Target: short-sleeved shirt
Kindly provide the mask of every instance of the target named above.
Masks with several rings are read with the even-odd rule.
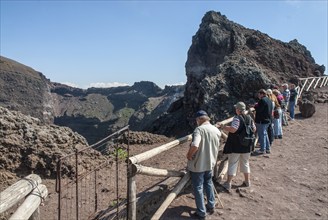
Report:
[[[282,93],[283,96],[286,103],[288,103],[290,98],[290,90],[289,89],[285,89]]]
[[[238,130],[240,126],[240,119],[238,115],[236,115],[235,117],[234,115],[233,121],[231,123],[231,127],[232,127]],[[255,123],[254,125],[254,121],[253,120],[252,127],[254,131],[256,128]]]
[[[220,144],[221,133],[218,128],[212,125],[208,122],[206,122],[194,129],[193,135],[192,146],[198,147],[198,149],[193,158],[193,159],[188,161],[188,170],[195,172],[203,172],[212,170],[216,162]]]

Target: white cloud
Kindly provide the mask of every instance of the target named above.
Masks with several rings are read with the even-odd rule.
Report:
[[[60,83],[71,87],[80,88],[78,85],[70,82],[62,82]]]
[[[171,84],[167,84],[164,86],[175,86],[184,85],[187,83],[185,82],[181,82],[177,83]]]
[[[95,83],[89,83],[91,84],[87,87],[91,88],[89,87],[102,88],[118,87],[123,86],[128,86],[128,84],[124,83],[114,82],[106,83],[99,82]]]

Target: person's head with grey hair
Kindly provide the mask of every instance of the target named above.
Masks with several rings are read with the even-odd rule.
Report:
[[[241,114],[245,114],[246,110],[246,106],[244,102],[239,102],[234,105],[234,106],[236,110],[237,115]]]

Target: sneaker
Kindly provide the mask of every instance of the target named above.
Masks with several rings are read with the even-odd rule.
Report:
[[[194,219],[198,219],[205,220],[206,218],[206,216],[201,216],[196,212],[192,213],[191,213],[190,217],[192,217]]]
[[[270,154],[272,152],[270,150],[266,150],[266,154]]]
[[[282,139],[282,135],[278,135],[278,138],[281,139]]]
[[[226,182],[221,185],[228,191],[232,190],[231,189],[231,183]]]
[[[258,150],[254,151],[254,154],[256,155],[260,155],[265,153],[266,152],[261,150]]]
[[[256,156],[264,154],[264,151],[258,150],[251,152],[251,156]]]

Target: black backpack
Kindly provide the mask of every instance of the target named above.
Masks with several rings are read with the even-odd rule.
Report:
[[[255,141],[255,133],[252,125],[253,123],[253,119],[248,115],[242,116],[244,115],[239,115],[240,124],[241,123],[243,123],[243,128],[238,135],[239,141],[241,146],[244,147],[251,147]]]

